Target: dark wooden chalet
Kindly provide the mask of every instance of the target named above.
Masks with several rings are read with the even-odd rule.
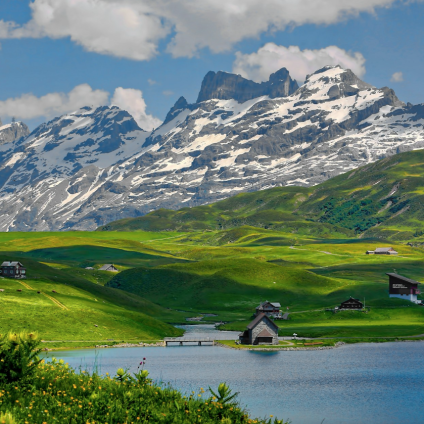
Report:
[[[357,299],[350,297],[351,298],[341,303],[339,310],[359,310],[363,309],[363,303]]]
[[[389,298],[399,298],[410,301],[414,303],[422,303],[417,299],[417,295],[421,293],[418,287],[421,283],[395,273],[386,273],[389,277]]]
[[[278,326],[264,313],[260,313],[247,327],[245,331],[239,335],[239,340],[241,344],[245,344],[256,345],[261,344],[274,345],[278,345]]]
[[[26,278],[26,268],[20,262],[16,261],[4,261],[1,265],[1,275],[8,278]]]
[[[112,264],[106,264],[102,266],[99,270],[113,272],[119,272],[117,268]]]
[[[256,306],[256,313],[255,315],[257,316],[262,313],[266,314],[268,316],[277,316],[281,315],[280,311],[281,305],[277,302],[272,302],[266,301],[261,303],[257,308]]]

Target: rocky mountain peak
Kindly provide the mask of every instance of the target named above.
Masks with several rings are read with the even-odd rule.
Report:
[[[249,100],[263,96],[269,96],[270,98],[285,97],[294,93],[298,88],[298,84],[290,76],[286,68],[283,68],[271,75],[269,81],[260,83],[255,82],[238,75],[220,71],[216,73],[212,71],[207,73],[202,82],[201,88],[198,96],[197,103],[213,99],[228,100],[233,99],[241,103],[245,102]]]
[[[29,130],[26,124],[22,122],[13,122],[3,126],[0,119],[0,145],[22,141],[30,134]]]
[[[166,116],[166,117],[162,125],[163,125],[173,120],[182,110],[186,109],[189,105],[186,99],[182,96],[181,96],[170,110]]]

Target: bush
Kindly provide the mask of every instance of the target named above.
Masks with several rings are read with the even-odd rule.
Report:
[[[251,423],[266,424],[283,424],[278,419],[254,420],[235,402],[230,389],[223,383],[218,389],[218,397],[207,396],[204,390],[200,388],[200,393],[186,396],[168,386],[162,386],[154,383],[149,379],[147,371],[142,369],[132,376],[124,369],[119,369],[115,377],[97,375],[85,372],[77,373],[61,360],[53,360],[49,363],[41,362],[36,369],[36,373],[28,384],[15,383],[2,386],[0,390],[0,413],[10,418],[7,424],[23,423],[34,424],[47,423],[45,424],[62,423],[77,424],[90,422],[111,424],[126,423],[164,423],[187,424],[197,423],[212,424],[220,423],[229,424],[247,424]]]
[[[42,350],[39,348],[40,342],[36,333],[26,333],[24,332],[16,333],[11,332],[7,334],[0,336],[0,384],[7,384],[23,380],[27,380],[33,377],[40,362],[38,355]]]

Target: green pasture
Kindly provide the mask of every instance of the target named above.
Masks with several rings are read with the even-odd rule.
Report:
[[[68,307],[70,311],[64,311],[36,293],[18,292],[13,287],[0,294],[0,300],[7,313],[0,320],[0,330],[8,330],[15,321],[22,327],[34,326],[51,340],[141,340],[156,339],[180,333],[168,324],[185,322],[185,318],[208,312],[219,316],[205,318],[205,321],[226,321],[224,328],[242,330],[249,321],[257,305],[264,300],[277,301],[290,310],[290,320],[278,322],[281,335],[300,334],[309,337],[391,337],[423,334],[424,309],[396,299],[388,299],[387,272],[396,272],[424,283],[424,252],[420,247],[374,238],[358,238],[352,233],[305,234],[290,227],[276,229],[244,225],[234,228],[181,232],[109,231],[54,233],[0,233],[0,260],[20,260],[28,269],[28,284],[45,288],[46,293],[57,291],[58,300]],[[338,305],[350,296],[361,299],[371,308],[369,314],[333,315],[322,310]],[[218,207],[223,215],[228,204],[247,212],[255,198],[252,192]],[[382,246],[392,246],[399,252],[399,256],[365,255],[366,251]],[[269,205],[284,208],[284,202],[278,198],[279,189],[275,189],[266,200]],[[121,272],[111,273],[97,270],[103,263],[113,263]],[[292,189],[291,205],[300,203],[298,193]],[[0,279],[0,284],[20,284],[15,281]],[[89,265],[97,269],[86,270]],[[330,224],[321,224],[328,229]]]

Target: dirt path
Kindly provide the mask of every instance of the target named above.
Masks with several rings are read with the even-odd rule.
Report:
[[[40,294],[44,295],[46,297],[50,300],[57,306],[63,310],[69,311],[69,308],[68,308],[63,304],[53,297],[41,291],[40,290]],[[19,283],[29,290],[34,290],[32,291],[36,290],[28,284],[23,282],[24,281],[18,281]]]

